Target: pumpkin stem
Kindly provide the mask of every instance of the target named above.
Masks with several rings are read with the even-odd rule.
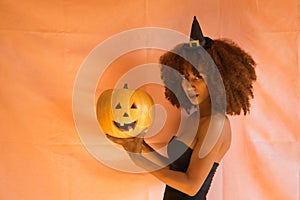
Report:
[[[126,82],[123,87],[124,89],[128,89],[128,84]]]

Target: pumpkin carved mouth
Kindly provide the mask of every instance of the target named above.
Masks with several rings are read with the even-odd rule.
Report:
[[[134,129],[137,123],[137,121],[131,122],[133,123],[127,123],[129,124],[124,123],[124,125],[122,125],[119,123],[115,121],[113,121],[114,125],[120,129],[122,131],[129,131],[130,129]]]

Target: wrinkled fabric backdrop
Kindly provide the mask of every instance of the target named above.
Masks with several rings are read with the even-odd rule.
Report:
[[[253,56],[257,63],[257,71],[258,79],[254,86],[255,98],[251,101],[252,107],[250,116],[230,117],[233,131],[233,142],[230,150],[222,162],[216,174],[209,196],[210,200],[300,200],[300,147],[299,124],[300,120],[299,99],[299,48],[300,42],[299,31],[300,3],[296,0],[189,0],[185,1],[177,0],[153,1],[148,0],[106,1],[58,1],[36,1],[32,0],[22,1],[0,0],[0,102],[1,106],[0,117],[1,128],[0,139],[0,200],[31,200],[35,199],[54,200],[94,200],[98,199],[159,200],[163,194],[164,184],[148,174],[132,174],[118,171],[104,165],[93,157],[82,144],[74,122],[72,110],[72,97],[74,85],[80,67],[92,50],[102,42],[114,35],[127,30],[149,26],[167,28],[189,35],[193,15],[197,16],[204,33],[212,38],[230,38]],[[157,61],[161,52],[153,50],[142,50],[131,53],[115,61],[99,82],[99,86],[95,95],[111,87],[120,76],[134,66],[145,63]],[[164,105],[167,113],[172,113],[167,119],[163,132],[149,139],[155,145],[164,145],[177,127],[172,126],[178,119],[178,110],[169,105],[164,98],[162,86],[153,88],[154,100]]]

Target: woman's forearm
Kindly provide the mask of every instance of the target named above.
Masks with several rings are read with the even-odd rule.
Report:
[[[170,186],[187,194],[193,196],[198,189],[198,188],[194,187],[195,184],[192,184],[192,179],[189,179],[189,178],[186,173],[170,170],[169,167],[164,166],[160,166],[150,160],[149,160],[142,155],[140,154],[130,154],[131,159],[133,160],[135,164],[144,169],[150,173],[161,181]]]
[[[142,153],[144,157],[162,167],[168,166],[170,163],[169,159],[168,158],[164,156],[159,153],[148,144],[144,141],[142,145]]]

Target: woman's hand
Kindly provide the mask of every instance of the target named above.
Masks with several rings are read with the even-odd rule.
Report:
[[[125,150],[129,152],[137,153],[141,153],[142,151],[142,147],[144,140],[143,133],[136,137],[126,138],[118,138],[108,135],[105,136],[113,142],[117,144],[122,145]]]
[[[154,171],[163,168],[169,164],[169,160],[158,153],[147,144],[146,144],[144,140],[145,132],[140,133],[137,137],[125,138],[118,138],[108,135],[106,135],[108,139],[117,144],[122,145],[124,149],[128,152],[129,156],[134,163],[138,166],[150,172],[150,171]],[[155,152],[150,155],[150,158],[148,154],[148,157],[143,157],[146,156],[142,154],[142,149],[147,155],[147,152]]]

